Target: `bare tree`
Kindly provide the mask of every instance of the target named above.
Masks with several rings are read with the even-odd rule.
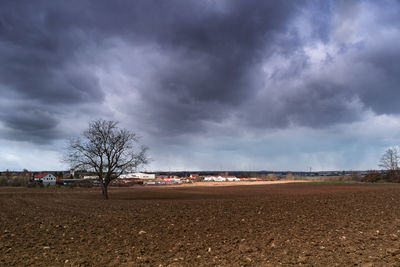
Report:
[[[82,137],[74,138],[70,140],[67,151],[64,158],[74,169],[85,169],[94,172],[97,176],[102,188],[103,198],[108,200],[108,186],[110,182],[117,178],[123,173],[137,168],[142,165],[148,164],[147,147],[141,145],[136,134],[126,129],[122,129],[117,126],[119,122],[113,121],[100,120],[90,121],[88,129],[83,132]]]
[[[387,149],[381,158],[379,166],[386,170],[391,171],[395,171],[399,170],[400,162],[400,153],[399,148],[395,147],[394,147]]]

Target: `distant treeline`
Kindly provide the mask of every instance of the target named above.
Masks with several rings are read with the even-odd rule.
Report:
[[[371,183],[378,182],[384,182],[399,183],[400,181],[400,170],[388,170],[390,171],[382,172],[370,172],[368,173],[364,176],[359,178],[361,182],[373,182]]]
[[[0,186],[10,186],[23,187],[28,185],[29,179],[27,179],[23,177],[14,177],[10,178],[4,177],[0,177]]]

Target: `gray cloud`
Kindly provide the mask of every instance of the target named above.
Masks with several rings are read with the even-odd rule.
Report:
[[[44,108],[39,106],[29,105],[31,106],[25,105],[21,106],[15,106],[11,109],[8,108],[11,106],[2,106],[5,108],[0,113],[0,118],[5,129],[0,130],[0,134],[5,138],[10,140],[23,141],[35,143],[44,144],[61,136],[60,132],[56,129],[59,120],[56,115],[51,113]]]
[[[220,134],[223,128],[226,132],[254,131],[294,127],[306,127],[318,129],[360,121],[369,113],[380,115],[397,115],[400,111],[398,103],[400,78],[399,51],[396,46],[400,40],[399,3],[395,1],[386,1],[380,4],[364,1],[169,1],[38,1],[4,1],[0,5],[0,94],[9,109],[0,111],[1,138],[43,144],[62,138],[71,133],[65,126],[65,121],[83,121],[102,116],[124,120],[125,125],[138,127],[151,139]]]
[[[139,88],[142,99],[153,107],[153,118],[160,118],[163,126],[169,132],[184,131],[191,128],[196,121],[211,120],[222,120],[232,107],[236,107],[244,100],[252,96],[257,84],[255,77],[258,71],[259,60],[277,35],[285,31],[289,20],[297,8],[295,4],[277,2],[233,1],[137,1],[130,3],[122,1],[84,1],[77,3],[39,1],[34,3],[26,2],[11,2],[3,3],[0,24],[0,33],[2,37],[0,76],[2,87],[17,93],[19,97],[28,101],[35,100],[50,113],[53,109],[49,104],[56,105],[59,112],[66,112],[83,103],[94,102],[100,103],[104,101],[105,93],[100,87],[96,74],[89,69],[93,61],[107,66],[107,62],[96,62],[96,57],[109,47],[107,40],[120,38],[132,46],[143,45],[149,46],[156,45],[163,53],[172,52],[184,59],[170,68],[153,73],[154,88],[148,88],[149,83],[143,80],[143,88]],[[211,107],[216,104],[221,105],[224,109]],[[173,101],[163,101],[166,97],[172,97]],[[129,75],[136,75],[125,70]]]

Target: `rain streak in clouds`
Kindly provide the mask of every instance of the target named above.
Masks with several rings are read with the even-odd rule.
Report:
[[[91,119],[101,118],[119,120],[122,126],[134,130],[150,148],[153,161],[147,170],[261,170],[350,169],[371,169],[377,167],[377,160],[386,147],[399,144],[400,54],[400,35],[399,2],[394,1],[248,1],[5,1],[0,4],[0,135],[0,169],[66,169],[58,160],[66,138],[80,133]]]

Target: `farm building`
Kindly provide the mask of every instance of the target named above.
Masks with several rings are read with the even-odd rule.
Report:
[[[98,176],[94,175],[87,175],[83,177],[83,179],[88,180],[97,180],[100,178]]]
[[[141,173],[127,173],[129,174],[124,174],[120,175],[119,179],[138,179],[145,180],[156,179],[155,174]]]
[[[226,181],[226,178],[219,176],[218,177],[212,176],[206,176],[205,178],[204,176],[204,181],[212,181],[221,182]]]
[[[50,173],[41,173],[34,176],[34,180],[37,182],[39,182],[46,186],[49,185],[56,185],[56,176]]]
[[[240,181],[240,179],[236,177],[226,177],[226,180],[229,181]]]
[[[206,176],[205,178],[204,176],[204,181],[213,181],[217,182],[234,181],[240,181],[240,179],[236,177],[228,177],[216,176],[218,177],[214,176]]]
[[[127,173],[129,174],[124,174],[120,175],[116,182],[116,183],[128,185],[131,184],[142,184],[151,182],[151,183],[155,182],[156,176],[155,178],[155,174],[141,173]]]

